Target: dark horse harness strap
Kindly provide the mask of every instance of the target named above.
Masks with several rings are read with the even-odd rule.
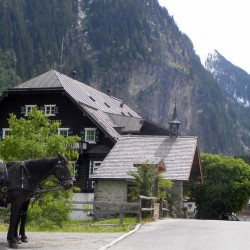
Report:
[[[26,166],[24,161],[20,163],[21,171],[21,181],[20,186],[12,187],[10,187],[6,188],[6,192],[9,191],[25,191],[34,192],[36,189],[36,185],[35,185],[32,177]],[[25,176],[27,177],[25,182]],[[28,179],[28,184],[27,182]]]
[[[31,189],[28,190],[35,191],[36,187],[35,185],[32,177],[26,166],[24,161],[23,161],[20,166],[22,167],[22,172],[21,183],[21,187],[23,191],[24,189],[24,172],[25,172],[28,179],[31,185]]]

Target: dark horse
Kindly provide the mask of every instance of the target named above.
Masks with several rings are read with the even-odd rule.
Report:
[[[25,223],[26,215],[30,200],[35,193],[40,184],[51,175],[54,175],[58,180],[61,186],[66,190],[71,188],[73,184],[73,181],[70,173],[68,161],[65,156],[58,154],[57,157],[44,158],[20,162],[20,161],[6,163],[5,172],[2,167],[2,174],[0,172],[0,177],[2,176],[2,185],[3,187],[0,191],[0,204],[9,203],[11,206],[9,227],[7,236],[7,240],[9,243],[10,248],[18,248],[18,225],[21,218],[20,235],[22,242],[27,242],[27,238],[25,234]]]

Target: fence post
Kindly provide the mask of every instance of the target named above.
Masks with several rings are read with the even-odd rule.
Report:
[[[142,200],[140,196],[139,197],[139,205],[138,218],[140,222],[142,218]]]
[[[120,207],[120,218],[119,225],[121,226],[123,224],[124,214],[124,208],[122,204]]]
[[[160,198],[159,212],[159,219],[162,219],[163,215],[163,208],[162,210],[163,206],[163,200],[164,199]]]

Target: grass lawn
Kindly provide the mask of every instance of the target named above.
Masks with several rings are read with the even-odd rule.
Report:
[[[35,222],[27,223],[26,230],[28,232],[71,232],[94,233],[105,233],[126,232],[134,229],[136,224],[136,218],[130,217],[132,218],[124,218],[124,224],[120,226],[119,225],[119,218],[115,219],[103,220],[97,220],[99,221],[91,220],[86,221],[76,220],[71,220],[67,222],[64,223],[62,227],[58,227],[49,225],[46,227],[44,224],[42,227],[37,224],[40,224]],[[3,232],[7,232],[8,228],[8,223],[4,223],[0,221],[0,231]]]

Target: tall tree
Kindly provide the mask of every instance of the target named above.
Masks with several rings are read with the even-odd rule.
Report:
[[[29,113],[27,119],[23,118],[18,119],[14,114],[10,115],[9,121],[10,134],[5,137],[6,138],[0,141],[0,158],[5,161],[22,160],[26,160],[34,158],[39,158],[43,157],[54,156],[59,152],[65,154],[69,160],[76,160],[79,154],[74,150],[73,145],[81,139],[77,136],[64,137],[56,132],[61,123],[51,123],[48,117],[41,110],[34,110]],[[71,206],[69,199],[72,195],[72,190],[65,191],[63,190],[43,195],[43,204],[35,203],[29,213],[31,219],[32,217],[34,223],[46,228],[53,228],[62,226],[62,222],[68,219]],[[42,184],[48,187],[54,187],[58,182],[55,177],[51,176]]]
[[[69,160],[77,159],[78,154],[72,146],[81,139],[77,136],[73,136],[65,137],[57,133],[58,128],[60,127],[60,123],[56,122],[52,124],[49,119],[42,111],[38,110],[34,110],[28,114],[28,119],[22,118],[17,119],[16,115],[11,114],[8,121],[11,132],[5,139],[0,141],[0,155],[2,159],[6,161],[19,160],[24,160],[43,157],[54,156],[59,152],[65,154]]]
[[[200,217],[205,218],[218,218],[219,215],[226,213],[239,212],[246,205],[250,195],[250,166],[241,159],[236,159],[232,157],[208,154],[202,154],[202,162],[204,177],[204,184],[194,184],[191,188],[191,196],[195,199],[198,212]]]
[[[16,66],[16,60],[15,53],[12,51],[6,51],[2,53],[0,53],[0,94],[7,88],[16,85],[21,82],[21,81],[20,77],[16,74],[15,70]]]

